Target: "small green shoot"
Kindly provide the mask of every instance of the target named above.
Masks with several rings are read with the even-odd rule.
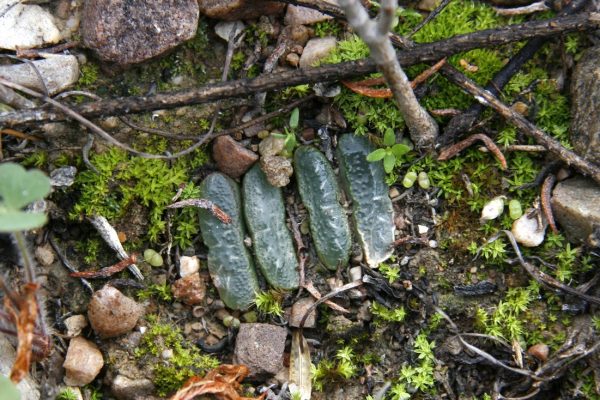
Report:
[[[401,306],[396,308],[390,309],[375,301],[371,305],[371,312],[375,318],[375,325],[381,325],[385,322],[402,322],[406,316],[406,312],[403,306]]]
[[[401,163],[402,157],[412,149],[408,146],[400,143],[396,143],[394,131],[391,129],[387,129],[384,135],[383,142],[385,147],[377,149],[367,155],[367,161],[372,162],[383,160],[384,169],[387,174],[391,173],[396,165],[397,164]]]
[[[65,388],[57,395],[56,400],[78,400],[78,398],[77,394],[73,389],[69,388]]]
[[[261,292],[256,293],[255,304],[257,309],[260,313],[270,315],[279,316],[279,317],[283,315],[283,310],[281,306],[281,302],[282,298],[281,293],[273,290]]]
[[[173,295],[170,286],[167,284],[149,284],[146,288],[141,290],[137,292],[137,296],[139,300],[146,300],[152,297],[158,298],[160,300],[166,302],[171,302],[173,299]]]
[[[4,233],[22,231],[28,230],[42,226],[47,222],[47,217],[45,213],[40,213],[26,212],[22,210],[29,204],[42,199],[50,193],[50,179],[39,170],[33,170],[27,171],[20,165],[13,163],[0,164],[0,232]]]
[[[276,133],[271,134],[275,137],[281,138],[285,140],[284,145],[284,156],[291,157],[295,148],[298,144],[296,134],[299,124],[299,110],[296,106],[291,113],[288,125],[289,127],[284,128],[284,134]]]
[[[400,270],[397,266],[393,266],[385,263],[381,263],[380,265],[379,263],[379,270],[383,276],[387,278],[389,283],[391,284],[395,281],[400,277]]]

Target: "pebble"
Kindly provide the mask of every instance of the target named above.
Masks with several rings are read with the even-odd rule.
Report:
[[[427,233],[429,230],[430,229],[426,226],[422,225],[417,225],[418,233],[421,235],[427,234]]]
[[[68,348],[63,366],[65,369],[65,374],[64,383],[70,386],[83,386],[92,382],[100,372],[104,364],[103,357],[97,346],[93,343],[79,336],[71,339]]]
[[[0,48],[10,50],[23,49],[27,49],[46,46],[55,43],[62,39],[53,17],[46,9],[34,4],[25,4],[19,1],[9,0],[0,0],[0,34]]]
[[[576,243],[584,243],[593,231],[594,227],[600,225],[600,186],[590,179],[580,177],[576,177],[564,181],[557,184],[553,191],[553,196],[551,201],[554,214],[557,221],[569,240]]]
[[[311,141],[315,139],[316,135],[315,129],[313,128],[308,127],[303,129],[302,128],[301,135],[302,139],[306,141]]]
[[[79,336],[84,328],[87,327],[88,323],[85,315],[77,314],[78,315],[73,315],[69,317],[63,321],[64,324],[67,329],[66,336],[72,337]]]
[[[215,32],[219,37],[228,42],[231,36],[232,31],[235,29],[234,37],[237,37],[245,28],[245,24],[239,21],[229,21],[225,22],[220,22],[215,25]]]
[[[314,304],[314,300],[310,297],[306,297],[300,299],[293,304],[290,315],[289,324],[290,327],[300,327],[300,323],[307,310]],[[313,310],[309,315],[305,321],[304,328],[315,328],[316,324],[316,310]]]
[[[290,66],[294,67],[298,67],[299,65],[300,57],[298,54],[294,53],[289,53],[286,57],[286,61]]]
[[[259,159],[258,155],[242,146],[232,138],[228,136],[220,136],[213,141],[213,157],[219,170],[224,173],[235,179],[240,177]]]
[[[538,359],[539,361],[544,362],[548,359],[549,354],[550,350],[548,345],[543,343],[537,343],[539,344],[532,345],[527,351],[528,354]]]
[[[106,284],[103,288],[94,293],[88,307],[88,318],[93,329],[101,338],[107,338],[119,336],[132,330],[143,313],[145,309],[132,299],[124,295],[117,289]]]
[[[47,267],[53,263],[55,259],[55,255],[50,245],[46,244],[41,246],[36,247],[34,252],[36,260],[41,264],[41,266]]]
[[[359,280],[363,279],[362,278],[362,267],[360,266],[355,266],[357,267],[350,268],[349,271],[349,277],[351,282]]]
[[[54,169],[50,174],[50,180],[51,186],[56,187],[68,187],[73,185],[77,172],[77,168],[73,166],[66,166],[60,168]]]
[[[179,265],[180,265],[179,269],[180,277],[184,278],[185,277],[193,274],[198,272],[200,268],[200,259],[196,256],[182,256],[179,261]]]
[[[284,18],[284,23],[287,25],[310,25],[315,23],[332,19],[330,15],[325,14],[313,9],[301,6],[289,5],[286,14]],[[337,4],[337,1],[326,1],[333,4]]]
[[[394,198],[398,197],[400,195],[400,191],[395,187],[392,187],[389,191],[389,197],[393,199]]]
[[[285,347],[285,342],[287,335],[287,329],[284,327],[261,323],[242,323],[237,335],[234,353],[234,362],[238,364],[245,364],[250,370],[249,379],[265,379],[275,375],[283,366],[283,354]]]
[[[544,239],[547,225],[547,221],[543,217],[543,226],[541,229],[538,225],[538,220],[534,215],[530,219],[528,215],[534,210],[530,208],[519,218],[513,222],[511,231],[517,242],[527,247],[536,247],[542,243]]]
[[[278,156],[266,156],[260,158],[260,165],[270,184],[276,187],[283,187],[289,184],[291,175],[293,174],[293,169],[291,161],[286,158]]]
[[[205,15],[211,18],[231,21],[251,19],[255,19],[265,15],[273,15],[280,14],[285,8],[285,4],[273,1],[255,0],[198,0],[200,11]]]
[[[302,68],[312,67],[315,63],[328,55],[336,46],[336,42],[337,42],[335,37],[325,37],[323,38],[314,38],[309,40],[304,48],[302,55],[300,59],[299,66]]]
[[[111,387],[112,394],[119,400],[133,400],[146,399],[148,400],[155,398],[151,396],[155,391],[155,387],[151,380],[146,378],[132,378],[119,374],[112,380]]]
[[[265,138],[260,142],[259,147],[259,154],[262,156],[275,156],[279,154],[284,150],[285,146],[285,139],[283,138],[277,137],[273,135],[269,135],[269,136]]]
[[[96,0],[84,2],[80,32],[85,46],[94,51],[99,58],[105,61],[125,65],[139,63],[161,55],[195,36],[198,25],[199,13],[198,2],[194,0],[164,1],[159,0],[133,1]]]
[[[174,297],[186,304],[191,305],[201,304],[206,295],[206,284],[198,272],[176,280],[171,287]]]
[[[47,54],[45,59],[32,61],[33,64],[39,72],[50,95],[54,95],[63,91],[76,83],[79,78],[79,65],[76,57],[71,55]],[[26,63],[0,66],[0,77],[6,78],[13,82],[27,87],[33,90],[40,92],[44,92],[44,86],[33,68]]]

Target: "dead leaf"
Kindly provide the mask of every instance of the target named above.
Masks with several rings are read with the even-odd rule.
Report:
[[[21,381],[29,372],[29,368],[31,363],[32,349],[32,343],[34,336],[34,329],[38,313],[38,309],[35,294],[40,285],[33,283],[28,283],[23,286],[21,293],[15,293],[11,296],[6,296],[4,300],[4,305],[6,310],[11,316],[17,328],[17,332],[18,344],[16,357],[11,371],[10,378],[12,382],[17,383]]]
[[[311,361],[310,350],[306,341],[302,333],[302,330],[293,330],[292,337],[289,374],[290,388],[291,393],[299,393],[301,397],[301,400],[310,400],[312,388],[311,381]]]
[[[184,385],[170,400],[191,400],[200,395],[211,394],[220,400],[261,400],[265,398],[266,393],[256,398],[240,397],[239,392],[242,380],[249,374],[249,369],[244,365],[232,365],[224,364],[207,373],[204,378],[196,377],[190,378]]]
[[[102,269],[97,271],[79,271],[70,273],[69,276],[79,278],[104,278],[109,277],[123,270],[129,266],[136,263],[138,257],[134,254],[125,259],[111,266]]]

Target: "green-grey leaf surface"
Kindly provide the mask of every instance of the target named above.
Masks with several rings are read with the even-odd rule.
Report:
[[[14,210],[19,210],[31,203],[35,201],[43,199],[50,191],[50,179],[39,170],[33,170],[27,171],[20,165],[13,163],[0,164],[0,194],[1,202],[6,208]]]

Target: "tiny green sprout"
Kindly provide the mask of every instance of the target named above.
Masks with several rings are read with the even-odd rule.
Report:
[[[154,250],[152,249],[146,249],[144,252],[144,260],[149,264],[154,267],[159,267],[163,265],[163,259],[161,255]]]
[[[289,128],[288,127],[284,128],[285,134],[276,133],[272,133],[273,136],[284,139],[284,151],[282,155],[289,157],[293,154],[293,151],[298,144],[296,136],[296,132],[299,125],[299,110],[297,107],[292,110],[288,124]]]
[[[513,220],[520,218],[523,214],[521,203],[520,204],[519,200],[514,199],[510,200],[510,201],[508,205],[510,218]]]
[[[404,178],[402,183],[405,188],[411,188],[414,184],[417,179],[417,173],[413,171],[408,171],[410,172],[407,172]]]
[[[418,183],[421,188],[426,190],[430,188],[431,184],[427,173],[423,171],[421,171],[418,175]]]
[[[77,394],[73,389],[69,388],[65,388],[57,395],[56,400],[78,400],[78,396]]]
[[[388,128],[384,134],[383,143],[385,147],[377,149],[367,155],[367,160],[370,162],[375,162],[383,160],[384,169],[387,174],[391,173],[396,164],[400,161],[402,156],[411,150],[408,145],[400,143],[395,143],[395,135],[392,129]]]
[[[13,163],[0,164],[0,232],[3,233],[23,231],[43,226],[47,220],[47,216],[43,213],[36,213],[21,211],[29,204],[41,200],[49,193],[51,188],[49,178],[38,170],[34,170],[26,171],[21,165]]]

